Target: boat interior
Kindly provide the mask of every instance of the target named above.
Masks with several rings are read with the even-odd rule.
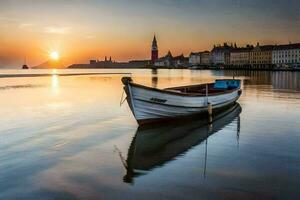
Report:
[[[232,79],[224,80],[216,80],[215,83],[202,84],[198,85],[194,85],[184,86],[169,88],[163,89],[167,91],[177,92],[185,94],[192,94],[207,95],[214,95],[219,93],[223,93],[234,90],[240,88],[240,80]]]

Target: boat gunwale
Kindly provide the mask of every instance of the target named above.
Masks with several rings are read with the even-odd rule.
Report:
[[[190,88],[199,86],[212,85],[216,83],[214,82],[210,82],[208,83],[197,84],[187,85],[179,86],[167,88],[161,89],[164,90],[170,90],[175,89],[186,88]],[[226,81],[235,80],[242,81],[239,79],[216,79],[219,81]]]
[[[214,93],[208,93],[208,95],[200,93],[188,93],[173,91],[170,89],[176,89],[183,88],[187,87],[187,88],[199,86],[204,86],[208,84],[201,84],[186,86],[175,87],[163,89],[161,89],[150,87],[143,85],[131,82],[127,83],[131,86],[136,87],[142,88],[148,90],[150,90],[158,92],[165,93],[173,95],[181,96],[186,97],[200,97],[213,96],[217,96],[227,94],[229,94],[233,92],[238,91],[241,89],[239,88],[232,89],[230,90],[226,90],[222,92]],[[212,83],[207,83],[210,84],[214,84]],[[225,79],[228,80],[230,79]]]

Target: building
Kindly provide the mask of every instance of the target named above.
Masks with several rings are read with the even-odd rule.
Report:
[[[192,66],[197,66],[201,64],[201,54],[202,53],[198,52],[197,53],[191,52],[189,58],[189,64]]]
[[[258,42],[256,46],[251,50],[249,55],[251,68],[256,69],[271,69],[272,67],[272,52],[274,48],[274,45],[266,45],[260,46]]]
[[[149,66],[151,61],[149,60],[130,60],[128,63],[132,66],[139,66],[144,67]]]
[[[211,54],[210,61],[212,65],[226,65],[226,66],[230,65],[230,53],[233,48],[232,44],[230,47],[227,43],[223,43],[225,44],[222,46],[215,46],[214,44],[214,47],[211,52]]]
[[[155,34],[152,42],[151,55],[151,61],[154,63],[158,58],[158,49],[157,42]]]
[[[188,65],[189,63],[189,58],[187,57],[188,58],[184,57],[184,56],[182,53],[181,55],[173,57],[173,66],[176,67],[184,67]]]
[[[208,51],[204,51],[202,52],[192,52],[189,57],[189,65],[192,66],[197,66],[204,65],[206,66],[210,64],[210,52]]]
[[[158,59],[154,62],[154,66],[157,67],[186,67],[189,62],[189,58],[184,57],[184,55],[182,54],[178,56],[173,57],[172,53],[169,50],[167,54],[167,55]]]
[[[235,68],[240,68],[249,67],[250,65],[250,52],[254,47],[250,45],[246,45],[248,46],[240,48],[235,47],[235,48],[231,50],[230,55],[230,65]]]
[[[202,51],[204,52],[200,52],[200,65],[208,66],[210,63],[210,52],[208,51]]]
[[[173,66],[173,57],[170,51],[169,50],[166,56],[165,56],[155,60],[154,62],[154,66],[159,67],[168,67]]]
[[[108,61],[107,56],[105,56],[104,60],[100,61],[102,60],[90,60],[90,65],[106,64],[114,63],[113,62],[111,56],[110,57]]]
[[[277,67],[300,67],[300,43],[295,43],[297,44],[276,45],[275,46],[272,52],[272,64]]]

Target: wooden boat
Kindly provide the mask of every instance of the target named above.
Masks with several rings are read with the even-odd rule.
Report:
[[[213,116],[213,120],[211,125],[208,125],[207,118],[189,120],[184,122],[174,123],[167,123],[163,125],[142,126],[138,127],[135,135],[132,140],[131,144],[128,151],[126,160],[121,156],[122,162],[126,170],[126,174],[123,178],[124,182],[132,183],[134,178],[147,173],[160,166],[162,166],[173,160],[174,160],[182,155],[190,149],[204,142],[209,137],[230,124],[234,131],[236,131],[237,139],[239,138],[240,122],[239,116],[242,111],[241,106],[237,103]]]
[[[134,83],[130,77],[123,77],[122,80],[127,97],[127,101],[132,112],[139,125],[165,120],[171,120],[198,115],[206,114],[211,108],[212,112],[218,112],[226,107],[226,106],[231,105],[238,100],[242,92],[240,88],[240,80],[234,79],[227,79],[217,80],[213,83],[177,87],[162,89],[157,89]]]

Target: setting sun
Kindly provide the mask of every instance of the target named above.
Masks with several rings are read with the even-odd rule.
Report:
[[[55,51],[54,51],[50,53],[50,58],[54,60],[58,60],[59,58],[59,53]]]

